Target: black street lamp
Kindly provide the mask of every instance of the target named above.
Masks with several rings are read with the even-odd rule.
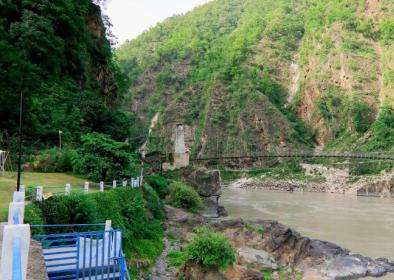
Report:
[[[21,89],[20,93],[20,97],[19,116],[19,140],[18,157],[18,161],[17,180],[17,190],[19,193],[20,189],[21,173],[21,167],[22,149],[22,123],[23,105],[23,92]]]

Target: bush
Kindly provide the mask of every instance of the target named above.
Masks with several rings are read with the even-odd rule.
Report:
[[[187,260],[187,255],[185,252],[179,251],[170,251],[167,256],[168,261],[169,265],[175,267],[179,267],[183,265]]]
[[[145,179],[152,188],[156,191],[160,198],[165,198],[169,193],[169,187],[168,189],[169,184],[169,180],[159,175],[149,175],[151,176],[147,176]]]
[[[143,192],[144,198],[145,199],[147,204],[147,208],[150,209],[151,212],[154,218],[160,220],[164,218],[163,205],[164,207],[163,203],[160,198],[156,192],[150,185],[146,184],[144,184],[142,188]]]
[[[173,206],[194,212],[196,212],[201,209],[203,205],[202,200],[198,193],[191,187],[182,182],[174,182],[169,186],[170,192],[169,197],[169,201]]]
[[[81,137],[82,145],[78,151],[78,156],[74,158],[73,162],[74,172],[88,177],[89,179],[98,181],[111,180],[116,178],[127,177],[134,175],[137,163],[138,163],[137,155],[131,152],[130,146],[126,143],[122,142],[118,142],[105,135],[96,133],[91,133]]]
[[[392,43],[394,39],[394,22],[393,20],[385,19],[387,20],[383,20],[380,24],[380,27],[381,39],[383,43],[388,44]]]
[[[352,121],[356,131],[361,133],[365,133],[370,127],[372,123],[374,120],[374,112],[372,108],[368,104],[360,102],[355,102],[354,104],[353,102],[351,109]]]
[[[97,206],[95,202],[90,195],[76,194],[72,194],[68,196],[54,196],[46,200],[40,205],[46,224],[86,224],[97,223],[97,215],[98,211]],[[76,230],[80,230],[72,227],[68,228],[61,228],[61,232],[68,232]],[[57,231],[60,229],[49,229],[49,231]]]
[[[35,225],[33,224],[40,225],[45,224],[43,214],[38,204],[34,203],[33,203],[26,205],[25,210],[24,219],[26,224]],[[39,234],[43,233],[43,228],[32,228],[32,234]]]
[[[32,162],[32,166],[35,171],[44,172],[69,172],[73,170],[72,159],[76,156],[76,151],[72,149],[66,148],[61,149],[57,148],[53,148],[41,151],[37,155],[33,157]]]
[[[235,252],[228,238],[221,234],[215,232],[211,229],[206,227],[200,227],[202,228],[197,228],[196,232],[197,234],[186,248],[188,259],[193,261],[205,267],[210,268],[214,268],[220,270],[224,270],[228,267],[232,265],[236,260]]]

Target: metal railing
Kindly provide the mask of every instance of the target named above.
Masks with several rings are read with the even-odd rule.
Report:
[[[81,232],[74,233],[52,234],[36,235],[32,237],[42,244],[49,280],[86,279],[99,279],[130,280],[122,247],[122,235],[120,230],[105,230],[103,231]]]

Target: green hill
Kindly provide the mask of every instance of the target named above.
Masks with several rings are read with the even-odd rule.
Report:
[[[182,122],[185,126],[187,144],[193,153],[215,152],[219,146],[221,151],[231,150],[300,148],[321,145],[337,149],[388,150],[394,147],[393,109],[394,101],[394,45],[394,5],[393,1],[355,0],[340,1],[336,0],[273,1],[265,0],[216,0],[197,8],[187,14],[174,16],[152,28],[134,40],[125,43],[117,49],[117,56],[121,68],[132,80],[125,108],[137,114],[145,134],[151,129],[148,147],[152,150],[167,150],[172,144],[175,124]]]
[[[19,94],[23,91],[24,99],[24,135],[27,147],[32,150],[46,146],[51,146],[58,143],[58,130],[62,130],[65,144],[78,143],[80,136],[93,131],[108,134],[117,139],[122,140],[127,139],[129,122],[126,116],[119,109],[122,92],[122,79],[113,61],[110,44],[106,36],[106,27],[103,23],[100,8],[90,0],[63,0],[55,1],[39,0],[11,1],[0,1],[0,148],[13,149],[13,140],[18,131],[19,111]]]

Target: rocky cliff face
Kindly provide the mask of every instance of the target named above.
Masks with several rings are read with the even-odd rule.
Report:
[[[117,52],[121,67],[132,80],[129,102],[124,106],[137,113],[148,129],[150,121],[156,113],[160,113],[158,124],[152,132],[148,147],[152,150],[172,149],[173,125],[182,122],[190,132],[189,147],[193,154],[244,152],[252,149],[267,150],[307,147],[313,145],[327,145],[340,149],[349,149],[349,144],[356,143],[353,148],[357,149],[364,145],[371,149],[367,144],[377,133],[375,123],[383,106],[393,105],[393,28],[392,16],[394,7],[392,1],[336,1],[332,0],[284,1],[253,0],[249,1],[231,0],[215,0],[185,15],[172,17],[119,48]],[[386,145],[380,145],[382,149],[391,149]]]

